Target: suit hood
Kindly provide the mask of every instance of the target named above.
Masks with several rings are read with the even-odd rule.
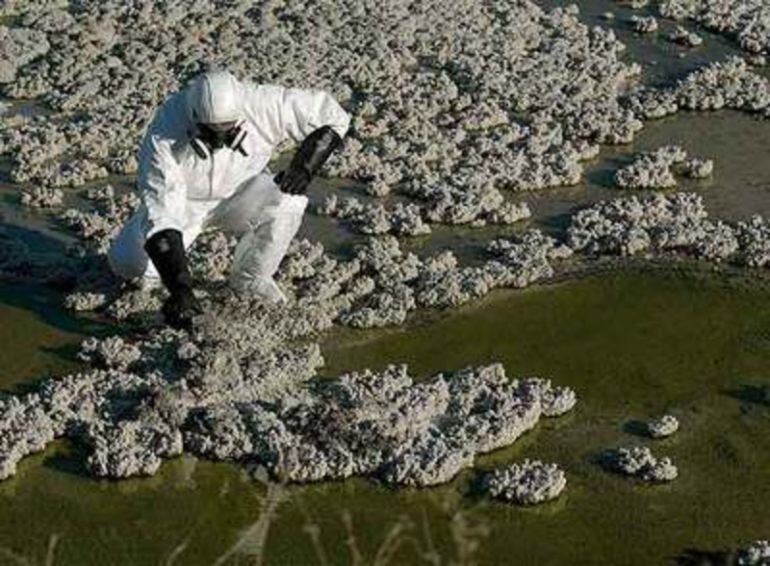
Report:
[[[213,71],[204,73],[194,78],[188,86],[186,98],[189,117],[194,123],[219,123],[241,120],[243,113],[240,93],[241,89],[240,83],[229,71]]]

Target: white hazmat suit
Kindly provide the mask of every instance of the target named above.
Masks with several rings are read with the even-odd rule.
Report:
[[[137,183],[143,203],[114,240],[109,251],[110,265],[116,274],[127,279],[142,277],[151,281],[160,277],[144,249],[145,241],[160,230],[175,229],[182,233],[184,247],[188,248],[206,226],[215,226],[240,236],[229,283],[235,290],[255,292],[272,301],[286,300],[272,278],[299,227],[308,201],[304,195],[285,194],[279,190],[267,165],[276,146],[289,136],[299,143],[316,129],[329,125],[342,139],[349,127],[350,117],[326,91],[306,90],[241,82],[225,70],[199,76],[181,91],[172,95],[158,108],[141,144]],[[220,123],[236,122],[240,125],[239,148],[224,147],[211,152],[200,146],[193,148],[197,123]]]

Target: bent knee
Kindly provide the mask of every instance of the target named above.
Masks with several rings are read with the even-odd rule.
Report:
[[[139,278],[143,276],[147,270],[150,262],[148,257],[141,257],[140,251],[128,252],[119,246],[113,244],[108,253],[108,262],[113,273],[119,277],[128,280]]]
[[[124,279],[134,279],[143,276],[147,270],[150,263],[149,257],[144,250],[145,237],[135,221],[129,221],[112,241],[107,254],[108,262],[114,274]]]
[[[274,209],[276,215],[298,216],[302,216],[309,202],[307,197],[303,195],[298,195],[282,194],[282,197],[277,204]]]

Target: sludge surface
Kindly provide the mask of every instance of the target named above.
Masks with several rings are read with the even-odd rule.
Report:
[[[51,534],[60,536],[55,555],[64,563],[88,563],[96,552],[121,564],[163,560],[183,543],[179,558],[211,564],[245,536],[234,560],[247,561],[256,546],[255,525],[270,500],[279,499],[264,542],[266,563],[317,562],[317,553],[304,526],[318,527],[324,551],[347,563],[347,513],[362,557],[372,561],[392,529],[402,524],[393,561],[420,562],[413,547],[404,541],[411,535],[425,548],[425,520],[435,549],[446,560],[457,556],[456,529],[487,526],[474,557],[482,564],[515,554],[524,560],[561,562],[573,556],[575,545],[588,540],[586,551],[597,557],[623,554],[631,564],[648,564],[651,555],[662,562],[687,548],[734,549],[760,538],[770,527],[762,510],[749,502],[770,496],[763,471],[767,464],[770,408],[762,395],[770,354],[765,330],[770,319],[764,288],[709,276],[632,273],[595,277],[510,294],[504,291],[486,298],[481,306],[430,316],[411,328],[335,332],[322,347],[329,376],[370,366],[377,372],[392,361],[407,363],[419,381],[445,368],[483,364],[496,358],[528,375],[546,375],[581,392],[581,403],[572,415],[544,422],[511,448],[479,459],[478,467],[485,471],[527,458],[558,462],[568,473],[569,488],[548,509],[513,511],[505,504],[468,496],[475,473],[462,474],[445,488],[395,491],[361,480],[290,487],[277,496],[234,467],[181,457],[167,462],[153,478],[105,482],[82,477],[84,456],[60,444],[22,464],[18,476],[0,484],[0,499],[5,510],[0,544],[28,556],[44,556]],[[652,448],[675,459],[681,474],[674,484],[645,491],[599,467],[592,459],[606,447],[638,440],[622,428],[629,416],[655,414],[675,409],[683,428]],[[33,524],[24,519],[43,497],[54,511],[36,514]],[[734,481],[736,464],[746,471],[739,482]],[[627,544],[642,537],[646,548]],[[605,537],[588,536],[600,527]],[[547,536],[558,528],[559,538]]]
[[[595,154],[599,146],[583,142],[582,137],[597,134],[604,141],[629,140],[639,125],[626,107],[616,107],[616,98],[622,89],[619,84],[623,78],[632,78],[635,74],[631,67],[620,63],[615,59],[617,47],[606,32],[589,33],[589,63],[610,72],[604,76],[605,81],[591,84],[601,93],[600,99],[589,100],[587,106],[573,105],[567,100],[568,109],[564,115],[554,116],[547,111],[541,112],[536,103],[541,90],[537,80],[522,100],[524,106],[539,115],[528,130],[513,128],[498,138],[483,130],[489,126],[493,132],[501,115],[494,104],[485,106],[478,112],[472,113],[456,132],[469,131],[471,137],[484,152],[494,148],[494,142],[510,142],[514,145],[491,160],[491,167],[476,175],[479,156],[475,154],[458,156],[454,146],[456,139],[441,145],[438,158],[439,169],[459,166],[460,175],[449,179],[449,187],[436,186],[433,182],[412,186],[410,196],[421,202],[425,216],[445,221],[478,223],[495,222],[502,219],[487,218],[488,206],[499,202],[501,196],[480,182],[486,177],[495,174],[494,166],[508,158],[515,159],[516,165],[509,181],[519,188],[542,188],[547,185],[573,182],[580,172],[582,160]],[[414,282],[420,268],[416,262],[406,258],[398,266],[388,265],[387,278],[395,281],[395,285],[382,285],[383,281],[375,281],[372,273],[358,274],[353,268],[346,273],[326,260],[320,262],[320,274],[331,274],[326,281],[321,277],[321,284],[311,283],[298,291],[312,294],[337,277],[343,279],[343,296],[334,306],[334,312],[345,311],[349,302],[355,302],[379,283],[378,292],[363,304],[358,304],[345,315],[344,322],[353,326],[376,326],[382,324],[398,324],[404,321],[408,312],[420,305],[456,305],[486,294],[490,289],[503,281],[524,286],[532,280],[550,274],[549,255],[545,246],[535,245],[521,253],[508,254],[506,245],[497,247],[513,264],[530,256],[534,261],[518,274],[512,275],[498,265],[491,265],[491,271],[466,269],[456,270],[451,258],[445,255],[423,267],[422,280],[428,283],[415,293]],[[370,107],[361,105],[359,116],[361,146],[354,146],[353,154],[340,159],[336,170],[363,178],[374,177],[374,183],[368,186],[371,192],[380,195],[389,191],[389,183],[398,182],[399,169],[386,161],[372,157],[363,151],[364,146],[381,146],[397,154],[404,149],[393,145],[403,141],[397,131],[387,129],[393,118],[389,113],[389,105],[400,108],[399,91],[395,89],[382,99],[373,95]],[[106,439],[107,445],[95,453],[100,455],[92,464],[119,475],[141,471],[154,471],[158,464],[157,459],[123,458],[118,452],[118,458],[110,451],[112,441],[129,438],[128,447],[150,441],[168,455],[178,450],[179,438],[172,431],[126,426],[102,430],[95,428],[86,432],[97,443]],[[77,182],[86,178],[105,174],[98,164],[80,161],[64,172],[42,162],[51,148],[32,144],[33,150],[28,153],[21,152],[22,161],[18,178],[34,177],[56,183]],[[709,108],[718,107],[726,102],[729,107],[744,107],[740,101],[747,92],[741,92],[740,86],[757,84],[741,67],[725,73],[730,82],[735,81],[740,87],[736,90],[730,84],[725,91],[706,89],[702,92],[697,85],[687,92],[672,95],[684,100],[685,106]],[[538,21],[537,25],[558,37],[564,34],[577,43],[561,53],[553,52],[555,61],[567,54],[580,56],[586,54],[584,29],[576,25],[569,12],[553,17],[542,18],[529,2],[518,5],[521,13]],[[417,211],[413,208],[397,211],[389,221],[394,227],[386,226],[379,211],[375,210],[371,215],[377,231],[420,232],[424,229],[417,220]],[[165,413],[164,422],[175,419],[174,400],[153,393],[147,396],[150,402],[134,407],[152,419],[153,413]],[[673,111],[671,93],[654,93],[641,101],[649,118]],[[112,356],[109,351],[122,349],[120,344],[114,343],[105,347],[105,358],[121,372],[138,360],[135,349],[126,348],[123,356]],[[80,83],[77,94],[69,100],[58,99],[60,93],[52,93],[50,97],[54,103],[62,103],[62,108],[84,108],[88,91],[94,87],[92,83]],[[92,123],[63,128],[70,134],[81,138],[86,148],[90,146],[97,154],[104,148],[79,127],[96,126]],[[74,214],[70,219],[84,231],[106,232],[111,226],[103,226],[94,218]],[[292,356],[311,361],[315,359],[313,352],[282,351],[282,367],[291,367]],[[130,169],[131,164],[124,154],[108,165],[118,171]],[[147,51],[134,44],[125,53],[128,59],[143,59]],[[417,162],[410,163],[419,167],[419,176],[422,181],[433,181],[430,166],[423,167],[418,157]],[[314,312],[315,318],[307,324],[326,326],[331,322],[322,309]],[[112,311],[114,315],[130,314],[131,305],[130,297]],[[66,17],[42,22],[46,26],[68,25]],[[431,116],[435,109],[432,99],[428,98],[424,110],[424,116]],[[449,74],[463,82],[465,69],[453,68]],[[233,364],[225,360],[224,367],[215,366],[218,360],[209,360],[216,371],[232,369]],[[317,79],[330,82],[329,69],[323,68],[318,72]],[[400,77],[398,70],[394,70],[386,63],[382,71],[388,76]],[[120,462],[133,460],[140,462],[138,468],[121,468]],[[114,38],[110,30],[96,28],[95,35],[104,35],[108,41]],[[759,111],[766,99],[759,97],[748,105]],[[86,305],[98,302],[94,296],[84,296],[78,304]],[[415,133],[418,139],[428,137],[435,131],[422,129]],[[388,244],[375,255],[376,262],[388,255]],[[156,77],[150,77],[146,80],[149,92],[157,86]],[[366,85],[370,78],[366,73],[352,77]],[[220,272],[221,264],[203,266],[205,271]],[[545,355],[561,351],[561,344],[539,353]],[[440,83],[451,95],[452,87],[442,77]],[[131,134],[135,136],[137,123],[129,118]],[[201,13],[210,11],[210,4],[200,3]],[[419,77],[429,86],[434,85],[432,77]],[[213,242],[210,248],[215,251],[226,245]],[[760,246],[758,257],[763,263],[764,246]],[[587,108],[588,120],[581,119],[579,115]],[[496,105],[505,110],[510,110],[507,102]],[[355,275],[350,286],[346,285],[348,275]],[[732,446],[723,447],[725,453],[732,455]],[[515,216],[510,209],[505,217],[512,220]],[[334,82],[333,88],[344,90],[344,86]],[[34,87],[26,75],[26,88]],[[763,240],[767,231],[759,230],[758,234]],[[257,544],[252,540],[246,546],[253,549]],[[461,188],[471,188],[466,194],[461,194]],[[479,124],[483,127],[481,132],[474,132]],[[112,148],[123,153],[126,147]],[[130,417],[117,422],[133,422]],[[33,131],[29,131],[31,139],[38,134]],[[461,99],[456,106],[460,107],[466,102]],[[479,61],[470,60],[470,68]],[[549,55],[542,61],[549,65]],[[539,119],[549,123],[544,128]],[[116,410],[125,409],[119,402]],[[82,461],[88,461],[85,455],[80,455]],[[444,542],[455,540],[444,536]],[[705,77],[709,80],[714,76],[707,73]],[[548,71],[542,78],[548,81]],[[149,437],[141,436],[149,431]],[[144,307],[153,308],[151,303]],[[162,88],[152,94],[157,95]]]

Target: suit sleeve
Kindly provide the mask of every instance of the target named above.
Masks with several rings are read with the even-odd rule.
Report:
[[[147,238],[160,231],[167,229],[183,231],[186,205],[186,185],[179,165],[173,153],[174,135],[173,130],[184,124],[184,116],[177,116],[179,104],[165,104],[157,112],[145,135],[140,149],[138,169],[138,184],[140,195],[148,213],[149,228]]]
[[[341,138],[345,136],[350,124],[350,116],[328,92],[321,90],[286,88],[274,85],[262,85],[248,89],[249,105],[253,110],[264,135],[274,146],[289,137],[299,143],[314,130],[324,126],[331,126]]]

